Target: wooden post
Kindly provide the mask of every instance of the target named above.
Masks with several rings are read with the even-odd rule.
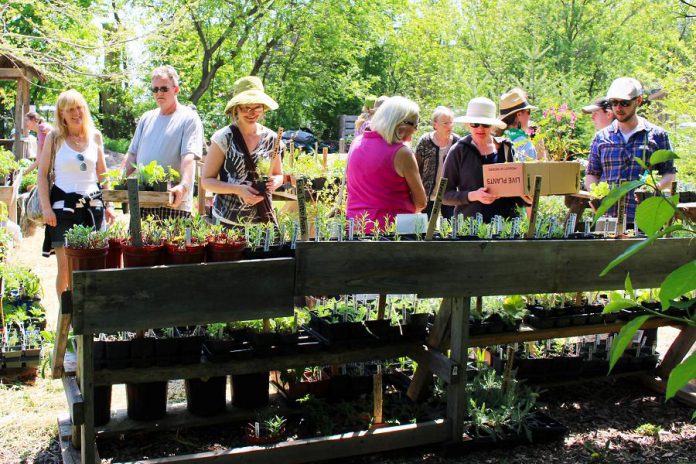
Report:
[[[460,373],[461,379],[458,383],[449,385],[447,391],[447,416],[451,423],[452,431],[452,442],[458,442],[462,441],[464,430],[464,412],[466,401],[466,386],[467,382],[466,375],[467,354],[469,334],[468,321],[470,309],[470,297],[458,297],[453,299],[452,306],[450,356],[451,360],[459,364],[463,372]]]
[[[309,241],[309,234],[307,222],[306,200],[305,193],[305,179],[302,177],[296,178],[298,210],[300,225],[300,236],[303,241]]]
[[[327,171],[328,167],[328,147],[324,147],[323,149],[322,158],[322,163],[324,171]]]
[[[381,366],[379,363],[377,367],[377,372],[373,376],[373,393],[374,401],[373,414],[374,420],[373,425],[383,424],[383,396],[382,375]]]
[[[52,364],[52,377],[55,379],[61,378],[64,373],[64,359],[67,347],[68,339],[72,317],[72,291],[66,291],[61,294],[60,309],[56,330],[55,341],[53,349]]]
[[[344,138],[340,138],[339,141],[339,153],[341,154],[346,152],[345,140]]]
[[[540,196],[542,177],[540,176],[535,176],[534,192],[531,210],[531,215],[529,219],[529,227],[525,238],[534,238],[535,229],[536,225],[536,220],[538,209],[538,205]]]
[[[696,341],[696,327],[688,326],[682,329],[669,348],[657,370],[658,375],[663,379],[666,380],[674,367],[678,365],[690,351]]]
[[[84,423],[81,428],[81,464],[93,464],[97,461],[96,444],[95,439],[94,410],[94,353],[93,334],[88,333],[78,336],[78,340],[80,344],[81,350],[78,357],[80,369],[80,388],[83,396],[84,408]]]
[[[130,211],[130,227],[131,241],[132,245],[138,247],[142,246],[141,224],[140,219],[140,212],[138,186],[138,181],[136,177],[131,177],[127,179],[128,195],[128,200]]]
[[[379,294],[378,301],[378,306],[377,317],[375,317],[379,320],[384,319],[385,315],[385,311],[387,295],[385,294]]]
[[[427,231],[425,238],[426,241],[431,241],[433,237],[438,218],[440,213],[441,207],[442,198],[444,194],[447,183],[447,178],[442,177],[440,181],[436,197],[431,214]]]
[[[318,152],[318,142],[315,142],[314,147],[314,151],[315,157]]]
[[[204,215],[206,212],[206,191],[203,187],[201,182],[202,174],[204,163],[199,161],[200,162],[196,162],[196,179],[198,187],[198,203],[197,201],[198,213],[200,215]]]
[[[22,146],[21,145],[21,140],[23,133],[23,121],[25,109],[24,106],[25,93],[28,92],[28,84],[24,77],[20,77],[16,79],[16,93],[15,110],[14,121],[15,125],[14,144],[14,151],[15,159],[17,160],[21,159]]]

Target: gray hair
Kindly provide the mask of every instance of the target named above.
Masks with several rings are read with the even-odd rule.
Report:
[[[389,144],[398,143],[400,140],[397,135],[398,126],[406,119],[419,116],[419,106],[413,101],[401,96],[395,96],[387,99],[377,110],[373,116],[370,124],[370,128],[381,135]]]
[[[432,117],[432,123],[433,123],[437,122],[438,118],[442,116],[449,116],[453,118],[454,118],[454,112],[449,108],[445,106],[437,106],[433,112]]]
[[[152,71],[151,78],[153,79],[157,77],[164,78],[168,78],[172,80],[175,86],[179,86],[179,76],[176,70],[172,66],[168,65],[164,65],[156,68]]]

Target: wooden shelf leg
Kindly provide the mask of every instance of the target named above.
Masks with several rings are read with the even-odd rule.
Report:
[[[673,368],[679,364],[690,351],[696,341],[696,327],[688,326],[681,329],[680,333],[676,338],[665,355],[662,362],[658,368],[658,374],[662,379],[666,381]]]
[[[84,423],[81,429],[81,464],[92,464],[100,462],[96,448],[96,438],[94,420],[94,348],[93,335],[90,333],[78,336],[78,372],[80,375],[80,387],[82,392],[84,404]]]
[[[452,298],[443,298],[440,308],[437,314],[431,331],[426,342],[429,348],[438,349],[443,348],[443,343],[449,334],[450,320],[452,312]],[[432,376],[432,371],[426,366],[421,364],[417,368],[407,392],[407,396],[413,401],[418,401],[423,391],[425,386]]]
[[[452,306],[451,327],[450,331],[451,335],[451,347],[450,356],[451,360],[459,364],[463,370],[460,374],[461,378],[459,382],[449,385],[447,391],[447,417],[451,424],[452,430],[452,442],[461,442],[464,431],[463,420],[465,411],[466,397],[466,387],[467,383],[466,374],[467,356],[469,332],[468,327],[468,323],[471,301],[469,297],[458,297],[453,299]]]

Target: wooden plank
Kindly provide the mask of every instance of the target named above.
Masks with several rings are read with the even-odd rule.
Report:
[[[60,310],[57,323],[55,343],[53,348],[52,365],[52,377],[55,379],[61,378],[63,374],[64,357],[66,353],[72,315],[72,292],[69,290],[61,293]]]
[[[62,379],[72,424],[81,425],[84,423],[84,401],[76,377],[64,375]]]
[[[452,302],[451,298],[444,298],[436,315],[434,323],[430,333],[426,341],[428,348],[431,349],[442,351],[443,341],[449,333],[450,322],[451,318]],[[407,391],[407,395],[411,400],[416,401],[420,399],[425,386],[432,376],[432,371],[425,365],[420,364],[417,368]]]
[[[418,368],[425,367],[432,374],[434,374],[448,384],[454,384],[458,383],[460,379],[461,369],[462,365],[449,358],[440,351],[433,349],[426,349],[419,353],[413,358],[418,362]]]
[[[205,363],[162,367],[154,366],[146,368],[133,368],[113,370],[99,370],[94,373],[95,386],[133,382],[145,382],[172,379],[210,377],[231,374],[242,374],[302,367],[316,365],[335,365],[361,361],[395,358],[402,356],[407,356],[415,359],[422,355],[423,347],[413,342],[395,343],[381,347],[364,347],[335,352],[326,351],[293,355],[282,355],[218,363]]]
[[[369,454],[442,442],[448,437],[449,422],[441,419],[427,422],[375,429],[367,431],[350,432],[326,437],[289,441],[267,446],[256,446],[239,448],[222,451],[206,452],[136,462],[144,464],[186,463],[195,462],[205,463],[266,464],[273,462],[281,462],[285,464],[294,464],[320,461],[364,454]]]
[[[276,395],[271,395],[269,406],[254,410],[236,408],[228,404],[226,412],[207,417],[196,416],[188,412],[186,403],[168,405],[166,414],[162,419],[151,421],[137,421],[128,418],[126,409],[120,409],[112,412],[110,421],[96,429],[99,436],[106,436],[151,431],[174,430],[184,428],[191,428],[203,426],[210,426],[245,421],[264,416],[269,413],[287,416],[292,413],[293,409],[281,404],[280,398]]]
[[[78,353],[79,365],[82,367],[79,369],[80,383],[80,388],[83,393],[83,413],[84,411],[83,423],[80,428],[81,436],[81,464],[88,464],[101,463],[96,448],[96,439],[94,419],[95,406],[94,399],[94,383],[93,379],[94,373],[94,349],[93,334],[89,333],[87,334],[78,336],[79,349]]]
[[[23,70],[19,68],[0,68],[0,79],[6,80],[15,79],[24,79],[25,75]]]
[[[73,447],[71,443],[71,435],[72,425],[68,416],[59,416],[58,420],[59,440],[63,464],[80,464],[80,452]]]
[[[170,194],[166,192],[138,191],[139,206],[144,207],[160,207],[169,205]],[[128,190],[112,190],[104,189],[102,192],[103,200],[107,201],[125,203],[129,202],[128,195]]]
[[[674,399],[692,408],[696,408],[696,386],[689,384],[687,384],[675,394]],[[644,375],[639,378],[643,384],[650,389],[664,395],[666,391],[666,382],[651,375]]]
[[[629,271],[635,288],[657,287],[667,275],[678,266],[696,259],[696,243],[688,239],[659,239],[617,267],[604,277],[599,277],[601,270],[614,258],[639,240],[635,239],[556,240],[453,242],[438,241],[432,242],[298,242],[297,261],[296,294],[305,295],[368,293],[388,293],[392,294],[417,293],[422,297],[452,297],[464,295],[484,295],[566,292],[624,288],[625,272]],[[525,278],[521,280],[519,272],[524,272]]]
[[[247,320],[288,316],[293,315],[293,297],[295,262],[292,258],[272,259],[217,263],[92,271],[73,272],[73,327],[76,334],[129,330],[199,324],[221,321]]]
[[[525,328],[518,332],[511,332],[496,334],[479,335],[470,337],[469,344],[472,347],[480,347],[510,343],[581,336],[588,335],[618,332],[626,324],[623,322],[615,322],[617,323],[575,326],[561,328],[543,329],[533,329]],[[666,326],[675,325],[674,321],[662,318],[654,318],[647,321],[641,328],[648,329]]]
[[[77,369],[77,360],[76,353],[70,351],[66,351],[64,359],[63,370],[64,375],[72,376],[76,375]]]
[[[454,298],[452,305],[451,330],[451,343],[450,356],[453,362],[457,363],[461,366],[466,366],[468,349],[468,322],[470,307],[470,298]],[[461,442],[464,434],[464,418],[466,399],[466,369],[464,368],[460,374],[463,380],[456,384],[450,384],[447,388],[447,417],[451,423],[451,440],[454,442]]]
[[[658,368],[658,373],[662,379],[667,379],[672,369],[680,363],[690,351],[696,341],[696,327],[689,326],[683,328],[668,350]]]

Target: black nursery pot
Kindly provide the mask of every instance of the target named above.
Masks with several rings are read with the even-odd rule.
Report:
[[[244,409],[253,409],[263,407],[267,405],[269,401],[269,372],[258,373],[231,375],[232,404],[237,407]]]
[[[163,338],[161,339],[156,339],[155,346],[155,353],[156,357],[155,364],[158,366],[170,366],[175,364],[179,361],[180,349],[180,344],[181,338]]]
[[[104,368],[109,369],[122,369],[130,366],[130,353],[131,341],[118,340],[116,341],[111,341],[105,342],[104,348],[105,355],[104,364]]]
[[[127,400],[127,409],[128,417],[134,420],[144,421],[161,419],[166,414],[167,394],[167,381],[149,382],[142,383],[126,384]]]
[[[135,338],[131,340],[131,363],[133,367],[148,367],[154,365],[155,353],[155,339],[147,337],[148,338]]]
[[[216,415],[225,411],[226,403],[225,392],[226,394],[226,376],[210,377],[206,380],[198,378],[188,379],[185,380],[185,389],[187,401],[187,407],[188,411],[195,415],[204,417]]]
[[[190,336],[180,338],[180,362],[183,364],[195,364],[201,362],[202,348],[204,337],[202,336]]]

